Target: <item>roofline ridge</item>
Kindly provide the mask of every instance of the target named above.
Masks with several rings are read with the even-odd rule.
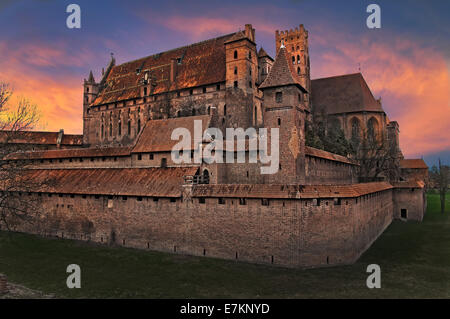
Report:
[[[237,33],[238,32],[233,32],[235,33],[232,33],[204,40],[194,43],[175,48],[165,51],[163,51],[146,56],[136,59],[122,63],[115,66],[117,67],[136,62],[145,59],[160,55],[164,53],[168,53],[177,50],[191,47],[202,44],[206,42],[217,40],[226,37],[231,36]]]

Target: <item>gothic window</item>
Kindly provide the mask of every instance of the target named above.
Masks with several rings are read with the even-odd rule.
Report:
[[[300,57],[301,56],[297,55],[297,64],[300,64]]]
[[[276,101],[277,103],[281,103],[282,101],[282,92],[276,92]]]
[[[252,57],[251,51],[249,51],[249,55],[248,56],[250,60]]]
[[[237,59],[238,58],[238,54],[236,50],[234,52],[234,59]]]
[[[132,119],[128,118],[127,127],[127,131],[128,135],[131,135],[131,120]]]
[[[141,121],[139,117],[137,123],[138,132],[142,131],[141,130]]]
[[[112,117],[112,112],[110,112],[109,123],[109,134],[111,138],[112,135],[112,120],[113,122]]]
[[[368,138],[373,141],[376,141],[378,138],[378,122],[373,116],[368,122]]]
[[[281,120],[279,117],[277,121],[278,122],[278,126],[281,126]]]
[[[360,122],[357,118],[353,118],[351,121],[351,130],[352,128],[351,134],[351,138],[354,140],[359,140],[360,136]]]
[[[161,161],[161,168],[166,168],[167,166],[167,159],[166,158],[162,158]]]
[[[292,56],[292,63],[295,64],[295,56]]]
[[[297,74],[300,75],[301,74],[301,70],[299,66],[297,69]]]
[[[104,126],[102,123],[101,128],[101,137],[103,140],[104,134]]]
[[[235,67],[234,70],[234,74],[237,75],[237,67]]]

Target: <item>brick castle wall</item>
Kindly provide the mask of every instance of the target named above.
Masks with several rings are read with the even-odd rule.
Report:
[[[30,194],[25,193],[21,196],[34,196],[42,202],[42,216],[32,224],[13,225],[17,231],[84,240],[107,244],[115,244],[130,247],[200,256],[204,256],[290,267],[310,267],[352,263],[361,255],[392,221],[394,208],[391,189],[356,198],[344,198],[339,201],[331,199],[270,199],[267,206],[262,205],[261,199],[246,199],[244,203],[237,198],[225,198],[222,205],[217,198],[205,198],[202,204],[200,197],[189,200],[162,198],[151,198],[66,195]]]

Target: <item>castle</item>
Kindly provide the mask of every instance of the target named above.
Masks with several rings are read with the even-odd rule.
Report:
[[[18,222],[13,226],[19,231],[146,249],[292,267],[309,267],[353,263],[395,219],[422,221],[426,206],[424,188],[426,177],[423,160],[401,160],[407,176],[397,181],[380,180],[361,184],[357,174],[360,165],[355,159],[307,146],[305,142],[305,122],[314,120],[315,114],[325,114],[350,138],[366,128],[380,140],[385,140],[399,148],[399,124],[387,118],[380,100],[375,99],[361,73],[311,80],[308,35],[303,25],[293,30],[275,33],[276,58],[270,57],[263,48],[257,49],[254,29],[247,23],[244,30],[117,65],[113,56],[100,81],[96,83],[92,71],[84,82],[82,146],[20,152],[8,155],[7,160],[26,162],[25,179],[37,182],[51,179],[54,183],[19,193],[39,201],[42,213],[32,225]],[[261,174],[261,162],[249,162],[255,151],[249,135],[243,142],[244,148],[222,147],[223,157],[244,158],[244,162],[197,162],[176,163],[171,155],[176,142],[171,135],[175,128],[185,128],[194,134],[194,123],[201,123],[203,128],[218,128],[224,132],[229,128],[279,129],[279,164],[275,174]],[[213,141],[203,138],[189,147],[191,159]]]

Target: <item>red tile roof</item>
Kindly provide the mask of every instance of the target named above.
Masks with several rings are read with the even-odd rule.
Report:
[[[428,169],[428,167],[424,161],[423,159],[404,159],[400,161],[400,167],[406,169]]]
[[[349,74],[312,80],[311,84],[312,86],[312,102],[317,112],[321,112],[323,111],[327,114],[333,114],[353,112],[371,111],[378,112],[383,112],[380,102],[375,99],[361,73],[357,73],[353,74]]]
[[[70,149],[54,150],[32,151],[14,153],[10,154],[5,157],[6,160],[20,160],[43,159],[73,158],[90,157],[117,156],[126,156],[130,155],[131,151],[131,147],[111,147],[107,148],[84,148]]]
[[[393,185],[396,188],[424,188],[425,184],[425,182],[420,180],[408,180],[410,181],[406,181],[394,182]]]
[[[303,198],[307,199],[320,198],[349,198],[361,196],[376,192],[392,189],[392,185],[387,182],[376,182],[374,183],[368,183],[348,185],[332,185],[334,186],[321,185],[314,186],[290,185],[253,184],[199,185],[194,186],[193,193],[193,197],[217,197],[240,198],[269,198],[292,199],[298,199]]]
[[[33,185],[28,186],[26,191],[52,193],[102,195],[131,196],[180,197],[182,190],[180,186],[184,183],[184,176],[189,175],[194,175],[198,169],[197,167],[179,167],[177,168],[107,168],[85,169],[32,169],[24,172],[23,179],[27,181],[33,181]],[[6,187],[3,183],[0,187]]]
[[[146,71],[150,71],[150,77],[155,85],[153,93],[156,94],[174,90],[183,89],[221,82],[225,82],[225,42],[233,37],[235,33],[193,44],[157,54],[119,65],[113,67],[106,79],[106,87],[100,92],[98,96],[91,105],[97,105],[116,102],[117,101],[131,99],[140,97],[140,87]],[[170,65],[172,59],[180,59],[182,63],[176,65],[177,73],[175,81],[170,84]],[[142,69],[138,75],[135,70]]]
[[[308,156],[322,158],[327,159],[333,161],[341,162],[354,165],[359,165],[356,161],[340,155],[332,153],[322,150],[306,146],[305,149],[305,154]]]
[[[60,133],[58,132],[51,132],[29,131],[12,132],[10,131],[0,130],[0,143],[5,143],[5,142],[17,144],[27,144],[50,145],[57,145],[57,140]],[[60,145],[67,145],[82,146],[83,135],[68,135],[64,134]]]
[[[288,85],[296,85],[300,87],[305,93],[307,91],[302,87],[300,79],[297,74],[292,64],[287,56],[286,48],[282,47],[278,52],[272,67],[267,77],[259,87],[260,89],[283,86]]]
[[[271,59],[273,62],[273,58],[270,56],[268,54],[263,48],[262,46],[258,52],[258,57],[262,58],[263,57],[267,57]]]
[[[194,121],[202,121],[202,134],[209,126],[211,117],[208,115],[200,115],[202,116],[197,116],[174,118],[159,120],[152,120],[148,121],[139,137],[135,146],[132,151],[132,153],[164,152],[171,151],[175,145],[180,141],[178,140],[172,140],[171,137],[172,132],[177,128],[187,128],[191,134],[191,149],[197,149],[197,145],[194,145]]]

